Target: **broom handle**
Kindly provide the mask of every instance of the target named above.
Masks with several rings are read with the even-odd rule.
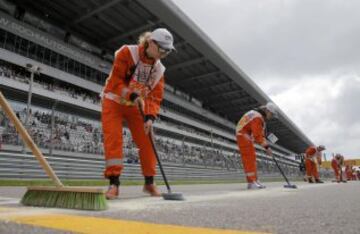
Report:
[[[0,92],[0,104],[3,109],[11,121],[12,121],[16,128],[19,133],[26,144],[31,150],[47,174],[53,181],[56,185],[58,187],[63,187],[63,185],[47,161],[44,157],[42,153],[36,145],[22,124],[17,117],[7,101],[6,100],[1,91]]]
[[[290,184],[290,183],[288,179],[282,170],[280,166],[275,158],[274,154],[273,156],[272,154],[272,158],[280,172],[287,183],[289,186]]]
[[[166,176],[163,168],[162,165],[161,161],[156,148],[154,139],[153,126],[151,126],[151,128],[149,132],[149,138],[155,155],[162,175],[164,181],[168,191],[168,193],[171,193],[171,189]],[[145,120],[145,115],[143,110],[139,104],[138,108],[143,119]]]

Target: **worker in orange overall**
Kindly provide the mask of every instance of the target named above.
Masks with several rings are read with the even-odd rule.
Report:
[[[307,179],[309,183],[324,183],[324,182],[320,180],[319,176],[318,167],[318,161],[320,157],[321,159],[321,151],[325,150],[325,147],[322,145],[318,145],[320,146],[312,146],[308,147],[305,153],[305,161],[306,175],[306,179]]]
[[[160,105],[163,98],[164,88],[164,76],[165,68],[160,60],[166,57],[171,51],[175,50],[173,43],[173,36],[167,29],[159,28],[151,32],[144,33],[140,36],[138,45],[125,45],[115,52],[115,56],[111,72],[106,82],[102,95],[102,124],[104,139],[104,144],[106,167],[104,173],[105,178],[109,179],[110,185],[106,195],[106,199],[115,199],[119,194],[120,176],[123,169],[123,141],[122,137],[123,121],[126,121],[134,141],[139,149],[139,154],[142,173],[145,179],[143,191],[153,196],[161,196],[159,191],[154,182],[154,177],[156,173],[156,157],[153,150],[149,136],[152,126],[160,110]],[[145,120],[141,114],[139,108],[142,109],[145,115]]]
[[[265,134],[266,126],[265,121],[277,116],[277,107],[273,103],[269,102],[269,103],[254,110],[251,110],[244,114],[237,124],[236,131],[237,142],[241,156],[244,170],[248,184],[247,189],[261,189],[266,187],[259,182],[257,177],[256,156],[256,152],[255,148],[254,143],[261,145],[265,150],[267,155],[272,156],[272,151],[266,139]]]
[[[336,154],[334,158],[332,159],[331,164],[332,168],[334,171],[336,182],[338,182],[338,183],[342,181],[342,175],[341,177],[343,162],[343,158],[340,154]]]
[[[353,170],[352,166],[348,164],[348,165],[345,166],[345,171],[346,177],[348,181],[353,180]]]

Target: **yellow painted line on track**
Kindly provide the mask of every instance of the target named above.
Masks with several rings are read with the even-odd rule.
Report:
[[[47,228],[63,230],[79,233],[94,234],[120,234],[118,233],[127,234],[204,234],[244,234],[246,233],[253,234],[261,232],[255,232],[235,230],[217,229],[203,228],[161,224],[156,224],[134,221],[121,220],[105,218],[69,215],[59,215],[44,215],[22,216],[18,216],[8,217],[8,220],[13,222]]]
[[[0,213],[3,213],[16,210],[15,208],[0,207]]]

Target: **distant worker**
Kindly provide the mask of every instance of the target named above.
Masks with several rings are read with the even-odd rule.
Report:
[[[333,158],[331,162],[331,166],[334,171],[334,175],[335,175],[336,182],[342,182],[342,172],[343,160],[343,156],[339,155],[341,154],[336,154],[334,158]]]
[[[352,180],[357,180],[357,172],[355,168],[353,166],[352,168]]]
[[[277,116],[278,111],[276,106],[273,103],[269,102],[265,105],[261,106],[255,110],[251,110],[244,114],[237,124],[236,130],[237,142],[241,156],[244,170],[248,184],[247,189],[262,189],[266,187],[259,182],[257,177],[256,156],[256,152],[255,148],[254,143],[261,145],[265,150],[267,155],[272,156],[272,151],[266,139],[265,133],[266,127],[265,121]]]
[[[151,32],[144,33],[140,36],[138,45],[125,45],[115,52],[115,56],[111,72],[106,82],[102,95],[102,123],[104,138],[104,145],[106,165],[104,173],[105,178],[109,179],[110,185],[106,195],[106,199],[115,199],[119,193],[120,178],[123,168],[123,121],[126,121],[134,141],[139,150],[141,168],[145,181],[143,191],[153,196],[161,196],[159,191],[154,182],[154,177],[156,173],[156,158],[148,135],[159,112],[164,93],[164,76],[165,68],[160,60],[164,58],[174,50],[172,34],[165,28],[159,28]],[[138,108],[142,108],[145,115],[145,122]]]
[[[312,146],[308,147],[305,153],[305,162],[306,174],[306,178],[309,183],[324,183],[324,182],[320,180],[318,165],[318,161],[320,157],[321,159],[321,152],[326,149],[325,148],[322,144],[318,146]]]
[[[346,177],[348,181],[353,180],[353,170],[352,165],[347,164],[345,167],[345,171]]]

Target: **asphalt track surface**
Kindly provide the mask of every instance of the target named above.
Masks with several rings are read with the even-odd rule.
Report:
[[[187,200],[183,201],[166,201],[161,198],[153,198],[142,194],[140,186],[128,186],[122,187],[120,198],[109,202],[109,210],[95,212],[72,210],[26,207],[19,205],[19,200],[25,191],[25,187],[0,187],[0,234],[13,233],[98,233],[153,234],[192,233],[196,234],[229,233],[327,233],[360,233],[360,180],[340,184],[329,182],[322,184],[315,184],[297,183],[298,189],[283,189],[283,183],[266,183],[267,188],[263,190],[249,191],[244,184],[225,184],[172,186],[175,192],[182,192]]]

